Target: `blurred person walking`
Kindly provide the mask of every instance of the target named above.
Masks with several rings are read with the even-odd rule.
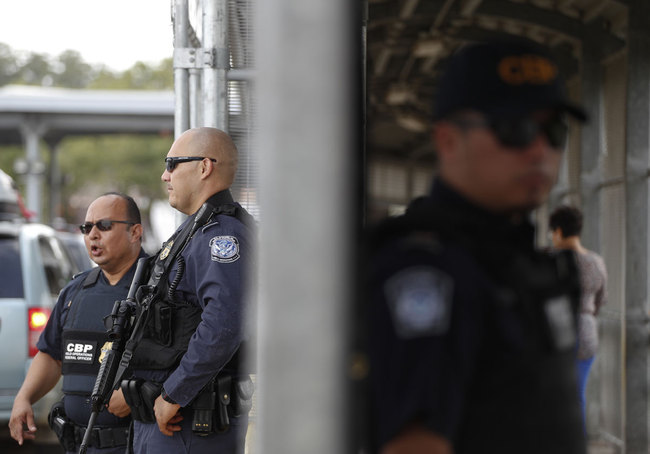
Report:
[[[598,326],[596,317],[600,309],[607,302],[607,272],[603,258],[596,253],[585,248],[581,243],[581,234],[583,223],[583,215],[579,209],[569,206],[561,206],[554,210],[549,218],[549,225],[552,235],[552,241],[554,248],[561,250],[570,250],[575,252],[580,275],[581,293],[578,324],[578,345],[577,350],[578,386],[583,414],[583,423],[586,416],[586,389],[589,373],[599,346]]]

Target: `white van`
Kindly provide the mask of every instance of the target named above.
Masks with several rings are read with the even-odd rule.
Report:
[[[9,420],[14,398],[22,384],[32,359],[37,352],[36,343],[55,304],[58,293],[71,279],[74,268],[54,230],[46,225],[22,222],[0,221],[0,424],[6,424]],[[60,391],[56,388],[34,406],[35,415],[38,423],[47,425],[47,414],[52,404],[58,399]]]

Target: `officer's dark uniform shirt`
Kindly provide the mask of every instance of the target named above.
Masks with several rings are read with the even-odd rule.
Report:
[[[60,293],[57,302],[45,328],[37,344],[39,350],[62,362],[64,402],[66,414],[76,424],[86,426],[91,412],[89,400],[97,375],[102,348],[107,339],[103,318],[111,313],[115,302],[126,298],[138,260],[113,287],[97,267],[76,275]],[[128,425],[130,418],[119,418],[106,411],[101,411],[97,419],[96,427]],[[145,257],[144,251],[140,250],[140,257]],[[93,279],[87,279],[90,274]]]
[[[525,221],[517,226],[506,219],[486,212],[470,203],[439,180],[424,206],[402,218],[387,223],[379,235],[377,253],[370,262],[368,289],[370,302],[369,351],[371,364],[370,403],[374,443],[380,447],[410,425],[418,424],[450,440],[456,453],[524,453],[583,454],[585,450],[575,374],[575,306],[579,290],[572,257],[562,254],[554,258],[534,250],[532,225]],[[411,233],[398,235],[406,228]]]
[[[187,406],[209,380],[228,363],[246,337],[245,320],[244,291],[251,258],[253,234],[250,227],[245,225],[234,216],[219,214],[196,232],[181,254],[186,267],[176,290],[176,298],[202,309],[200,322],[190,340],[188,348],[177,367],[166,370],[146,370],[137,366],[135,376],[162,383],[167,394],[182,407]],[[176,261],[169,275],[168,282],[174,282],[178,268]],[[175,235],[183,229],[186,224],[194,220],[191,216],[178,229]],[[212,206],[219,206],[219,202],[213,202],[211,197]]]

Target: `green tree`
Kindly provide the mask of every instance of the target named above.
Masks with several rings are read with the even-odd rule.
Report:
[[[162,61],[158,66],[153,67],[139,61],[121,75],[123,79],[130,89],[153,89],[160,90],[173,88],[173,74],[172,59],[170,58]]]
[[[72,50],[66,50],[58,56],[55,62],[55,66],[59,70],[53,76],[53,85],[56,86],[70,88],[83,88],[87,87],[94,77],[93,68],[83,60],[79,52]]]
[[[19,74],[21,80],[24,84],[31,85],[35,85],[48,86],[52,85],[53,80],[52,73],[53,75],[52,67],[46,54],[31,53],[29,54],[25,63],[20,67]]]
[[[8,84],[15,80],[19,73],[19,68],[16,55],[15,55],[10,47],[4,43],[0,43],[0,86]]]

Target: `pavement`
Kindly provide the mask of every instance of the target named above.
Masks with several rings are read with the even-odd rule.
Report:
[[[26,441],[22,447],[17,444],[9,435],[7,426],[0,428],[0,453],[5,454],[62,454],[63,450],[58,443],[53,433],[50,433],[49,428],[39,428],[40,442]],[[588,444],[588,454],[620,454],[621,450],[616,448],[613,444],[603,440],[591,440]],[[255,428],[251,427],[249,431],[249,436],[247,442],[246,454],[252,454],[251,444],[253,440],[250,439],[255,432]]]
[[[10,437],[8,428],[4,423],[0,427],[0,453],[5,454],[63,454],[64,452],[55,435],[47,426],[43,427],[39,425],[37,435],[38,441],[26,440],[23,446],[19,446],[17,442]]]

